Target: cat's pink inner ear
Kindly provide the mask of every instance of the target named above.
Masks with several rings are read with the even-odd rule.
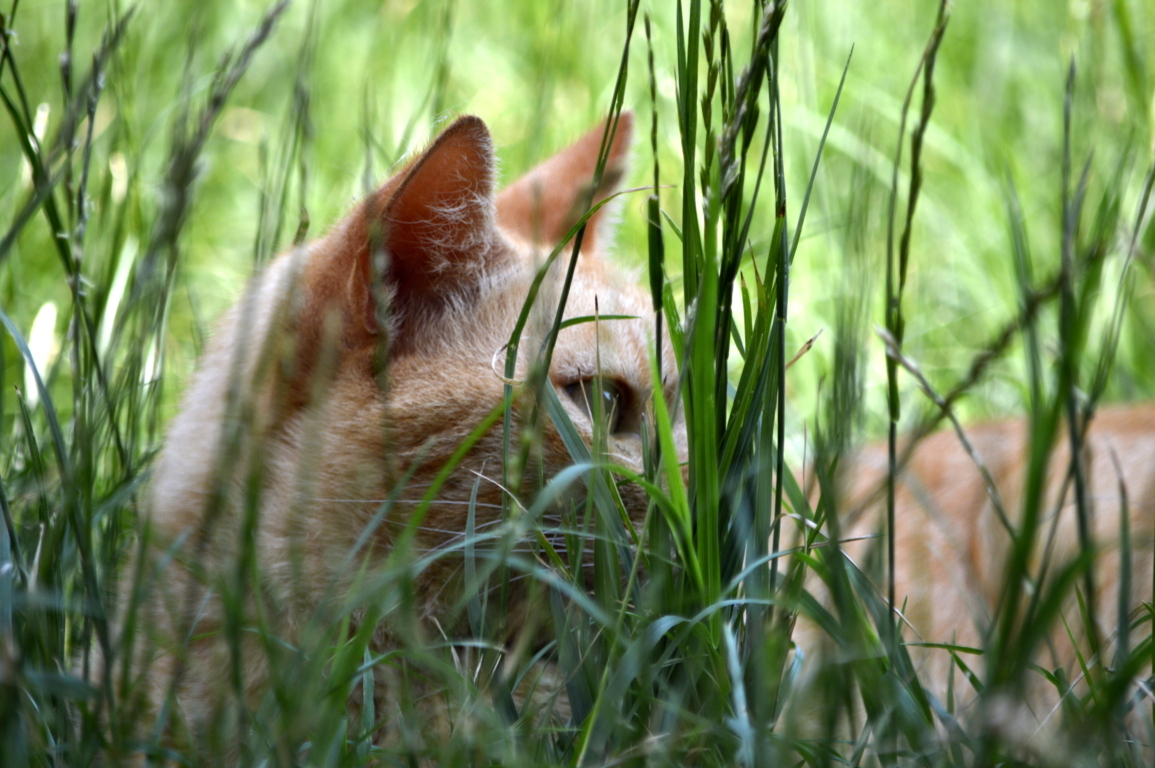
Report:
[[[478,117],[464,116],[452,123],[419,158],[378,192],[379,217],[376,230],[370,227],[371,250],[385,254],[385,278],[392,282],[400,293],[426,293],[451,288],[481,272],[490,253],[494,235],[494,191],[495,164],[492,140],[484,123]]]
[[[605,123],[600,124],[572,145],[536,167],[501,193],[498,197],[497,208],[498,221],[501,227],[526,239],[546,245],[558,244],[592,205],[616,191],[627,170],[627,159],[633,128],[633,114],[627,111],[620,114],[607,156],[600,184],[594,187],[594,177],[605,130]],[[605,208],[588,220],[583,250],[594,247],[605,237]]]

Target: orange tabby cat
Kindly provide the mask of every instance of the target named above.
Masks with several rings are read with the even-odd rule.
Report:
[[[330,602],[338,606],[392,556],[414,510],[447,461],[503,400],[505,349],[539,267],[591,204],[609,194],[621,177],[633,118],[626,113],[617,123],[600,188],[592,187],[603,131],[600,127],[495,196],[495,152],[486,126],[476,117],[462,117],[322,238],[279,257],[250,282],[244,298],[225,315],[188,389],[155,468],[147,505],[153,545],[148,567],[160,570],[159,585],[141,599],[135,622],[148,635],[130,668],[149,686],[146,705],[157,712],[175,681],[175,718],[202,735],[216,728],[237,678],[223,605],[240,574],[255,594],[240,595],[252,616],[260,616],[281,639],[294,643]],[[633,319],[577,323],[561,330],[547,376],[579,432],[589,443],[593,428],[589,395],[597,390],[607,403],[607,455],[638,472],[641,468],[640,412],[650,397],[653,314],[649,297],[599,256],[607,237],[604,211],[589,220],[565,312],[566,317],[618,315]],[[452,632],[460,618],[461,547],[471,504],[479,534],[500,523],[503,498],[519,490],[502,488],[503,437],[500,418],[465,455],[416,526],[411,552],[449,554],[427,560],[410,585],[380,592],[393,600],[414,594],[414,604],[374,625],[372,647],[380,653],[416,636]],[[569,250],[546,274],[524,332],[515,380],[522,380],[554,321]],[[244,698],[254,706],[269,685],[269,651],[253,633],[241,629],[239,669]],[[547,424],[526,476],[548,478],[573,462],[555,429]],[[640,489],[620,489],[629,514],[640,521],[646,504]],[[378,719],[400,705],[384,679],[378,687]],[[522,397],[515,405],[515,422],[524,422],[533,403]],[[384,521],[374,521],[384,501],[401,492]],[[673,354],[666,346],[664,368],[674,370]],[[354,612],[351,633],[370,607]],[[589,385],[596,378],[610,384],[598,390]],[[515,604],[509,624],[520,623]]]

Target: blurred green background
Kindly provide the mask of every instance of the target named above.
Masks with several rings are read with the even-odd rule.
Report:
[[[481,3],[446,0],[383,2],[347,1],[291,4],[229,98],[201,155],[187,224],[178,238],[177,282],[158,370],[168,378],[162,412],[168,414],[213,319],[236,298],[255,263],[289,244],[306,219],[309,236],[321,232],[454,113],[477,113],[488,123],[499,146],[503,178],[508,181],[594,125],[607,110],[626,35],[626,3],[601,0]],[[1078,66],[1072,140],[1076,171],[1090,159],[1091,190],[1116,185],[1129,219],[1153,146],[1155,8],[1143,0],[955,3],[936,71],[937,99],[924,158],[925,179],[913,240],[906,349],[937,386],[950,387],[978,349],[1014,314],[1018,300],[1005,207],[1011,182],[1021,201],[1039,279],[1058,268],[1063,89],[1070,60]],[[887,200],[901,105],[935,15],[932,2],[852,3],[830,0],[790,6],[780,44],[789,216],[793,222],[842,69],[854,47],[842,102],[835,116],[794,267],[789,333],[792,347],[832,325],[847,296],[866,303],[871,324],[880,322]],[[156,222],[174,128],[186,108],[202,104],[222,55],[242,42],[267,8],[264,2],[145,1],[133,7],[123,43],[110,61],[94,123],[91,205],[82,269],[92,292],[109,292],[119,260],[138,258]],[[55,140],[65,110],[59,61],[66,48],[66,2],[28,0],[5,10],[23,90],[38,116],[37,134],[47,147]],[[35,215],[0,260],[0,305],[26,335],[45,301],[61,308],[54,328],[58,346],[67,330],[69,291],[44,215]],[[678,222],[681,169],[674,97],[675,3],[643,2],[653,21],[659,152],[664,208]],[[1109,398],[1134,400],[1155,391],[1155,368],[1146,362],[1155,342],[1151,228],[1140,249],[1134,297]],[[652,179],[651,104],[644,32],[640,18],[630,48],[626,106],[639,114],[632,185]],[[33,190],[12,120],[0,122],[0,227],[6,233]],[[129,5],[79,2],[72,54],[74,78],[81,81],[110,19]],[[963,406],[970,419],[1014,412],[1022,406],[1014,355]],[[801,417],[813,412],[834,348],[828,335],[790,373],[791,409]],[[644,193],[626,198],[616,251],[622,260],[639,264],[645,253]],[[882,425],[882,343],[869,337],[869,425]],[[6,378],[3,417],[9,427],[16,418],[12,383],[22,377],[19,353],[7,337],[0,344]],[[724,5],[735,51],[750,48],[752,3]],[[768,194],[751,232],[755,249],[767,244],[774,222]],[[678,242],[668,237],[670,271],[677,280]],[[68,367],[57,366],[53,386],[67,387]],[[1117,262],[1103,286],[1112,290],[1119,273]],[[0,79],[15,94],[10,67]]]

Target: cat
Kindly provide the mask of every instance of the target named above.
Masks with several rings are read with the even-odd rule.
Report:
[[[1031,445],[1031,422],[1020,418],[969,426],[964,433],[996,489],[992,496],[975,459],[952,430],[935,433],[917,445],[897,475],[895,507],[895,600],[902,617],[900,626],[921,684],[965,724],[995,731],[1011,744],[1052,759],[1063,758],[1074,745],[1061,736],[1058,689],[1031,662],[1050,672],[1062,668],[1073,686],[1071,695],[1086,695],[1080,657],[1098,677],[1118,664],[1120,605],[1126,606],[1131,647],[1149,637],[1155,531],[1155,404],[1101,407],[1083,432],[1080,465],[1085,481],[1093,599],[1089,600],[1083,570],[1062,590],[1061,615],[1051,617],[1036,637],[1034,658],[1019,658],[1026,672],[1005,691],[988,691],[980,703],[976,688],[943,648],[921,646],[921,642],[982,650],[992,648],[991,623],[1004,602],[1007,568],[1014,546],[1011,531],[1022,532],[1025,488]],[[1032,593],[1048,594],[1064,567],[1084,553],[1078,523],[1067,424],[1061,423],[1044,481],[1028,575],[1021,588],[1016,624],[1019,633],[1040,629],[1023,623]],[[870,575],[878,597],[888,594],[884,573],[885,489],[889,457],[886,443],[873,443],[851,454],[837,469],[842,550]],[[824,632],[803,619],[795,632],[799,647],[821,655],[832,650]],[[986,658],[962,650],[956,655],[985,685],[991,682]],[[825,584],[812,576],[806,585],[832,605]],[[1101,650],[1097,659],[1087,629],[1093,623]],[[1075,590],[1094,617],[1089,621],[1083,616]],[[1125,529],[1130,548],[1129,563],[1123,549]],[[1150,698],[1143,697],[1147,720],[1150,724]]]
[[[146,590],[125,579],[122,625],[138,628],[127,675],[142,684],[139,707],[156,715],[173,692],[172,729],[194,744],[226,731],[239,697],[255,709],[269,691],[271,654],[254,632],[231,626],[225,602],[241,600],[246,623],[262,619],[286,644],[302,641],[322,615],[341,621],[340,607],[404,546],[421,564],[408,584],[378,591],[394,610],[362,605],[351,612],[349,634],[372,620],[372,647],[377,654],[444,634],[452,638],[462,625],[462,546],[470,507],[478,534],[500,530],[503,501],[526,498],[521,487],[502,487],[504,445],[501,418],[491,418],[505,396],[504,362],[513,329],[546,256],[564,241],[590,205],[611,196],[624,174],[633,119],[627,112],[612,123],[601,181],[594,185],[604,124],[495,195],[496,160],[489,130],[478,117],[462,116],[325,235],[278,257],[251,280],[242,299],[223,317],[193,376],[154,468],[147,500],[148,547],[142,559]],[[643,413],[651,397],[654,313],[649,296],[601,255],[610,241],[610,211],[603,207],[588,218],[565,309],[565,318],[613,317],[570,324],[558,333],[546,378],[583,440],[592,443],[595,415],[603,421],[606,457],[641,473]],[[554,321],[569,260],[568,248],[545,272],[523,335],[512,384],[524,381]],[[546,419],[522,478],[547,480],[574,463],[556,428]],[[449,461],[475,430],[477,439],[436,492],[419,522],[409,518]],[[376,710],[385,722],[406,705],[384,670]],[[518,449],[536,400],[522,396],[513,405],[513,448]],[[639,525],[647,507],[642,489],[623,483],[618,490],[631,519]],[[505,631],[512,638],[527,620],[525,589],[511,596]],[[674,407],[676,377],[668,376],[661,395]],[[668,340],[662,349],[664,371],[676,370]],[[250,591],[236,595],[237,573]],[[382,520],[379,513],[392,494],[396,498]],[[684,425],[676,419],[675,432],[684,442]]]

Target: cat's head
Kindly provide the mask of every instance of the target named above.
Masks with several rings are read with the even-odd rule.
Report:
[[[324,422],[341,426],[319,458],[329,477],[339,481],[322,498],[369,498],[377,505],[404,482],[398,514],[392,514],[382,541],[391,546],[433,484],[444,481],[418,526],[421,550],[461,547],[471,507],[479,532],[498,523],[503,502],[514,510],[532,503],[531,489],[574,463],[542,399],[523,395],[515,399],[512,439],[506,440],[499,411],[508,382],[518,391],[527,379],[553,326],[570,264],[572,243],[545,269],[546,260],[591,207],[615,191],[625,169],[633,116],[626,114],[611,133],[600,126],[496,195],[494,145],[482,120],[463,116],[444,130],[431,146],[383,185],[327,238],[332,247],[314,253],[306,264],[298,336],[306,340],[298,353],[299,385],[317,391],[316,361],[326,356],[324,339],[336,340],[331,374],[325,374]],[[643,433],[651,424],[655,318],[649,294],[600,255],[610,235],[607,209],[588,218],[564,309],[565,320],[579,320],[558,332],[547,379],[584,443],[593,441],[597,416],[609,460],[641,473]],[[508,345],[532,290],[538,295],[525,318],[513,377],[506,376]],[[624,484],[618,489],[631,519],[641,522],[647,499],[637,486]],[[668,342],[662,352],[666,400],[675,412],[676,367]],[[521,428],[530,428],[529,465],[503,474],[503,463],[524,449]],[[464,443],[476,440],[457,468],[444,480],[440,472]],[[603,141],[608,142],[601,182],[595,189],[595,172]],[[536,408],[542,423],[538,432],[529,423]],[[585,492],[580,479],[570,491]]]
[[[532,503],[534,489],[574,463],[540,396],[520,395],[552,327],[570,268],[572,243],[545,270],[542,266],[589,209],[615,191],[624,171],[633,117],[626,113],[611,132],[599,127],[497,194],[493,141],[479,118],[460,117],[324,237],[274,261],[226,319],[191,386],[160,463],[153,489],[153,517],[174,534],[202,512],[218,482],[209,468],[234,469],[220,457],[221,431],[204,428],[231,421],[225,409],[237,359],[247,358],[244,389],[255,393],[254,423],[237,467],[260,463],[262,481],[260,549],[268,573],[303,555],[314,574],[332,576],[369,525],[368,550],[386,558],[410,529],[416,553],[450,553],[424,570],[418,586],[431,607],[460,564],[468,517],[479,534],[500,529],[503,509],[524,510]],[[581,439],[591,445],[600,415],[606,460],[640,473],[653,379],[655,317],[649,295],[600,255],[610,235],[607,208],[588,217],[563,316],[574,321],[558,332],[546,379]],[[665,400],[676,413],[676,366],[667,340],[662,351]],[[635,484],[618,489],[630,519],[641,522],[647,498]],[[512,377],[506,374],[510,338],[532,291],[537,294],[525,320]],[[516,392],[508,438],[501,417],[507,384]],[[529,464],[504,472],[507,455],[526,453]],[[608,145],[600,184],[593,183],[604,140]],[[585,493],[579,478],[565,498]]]

